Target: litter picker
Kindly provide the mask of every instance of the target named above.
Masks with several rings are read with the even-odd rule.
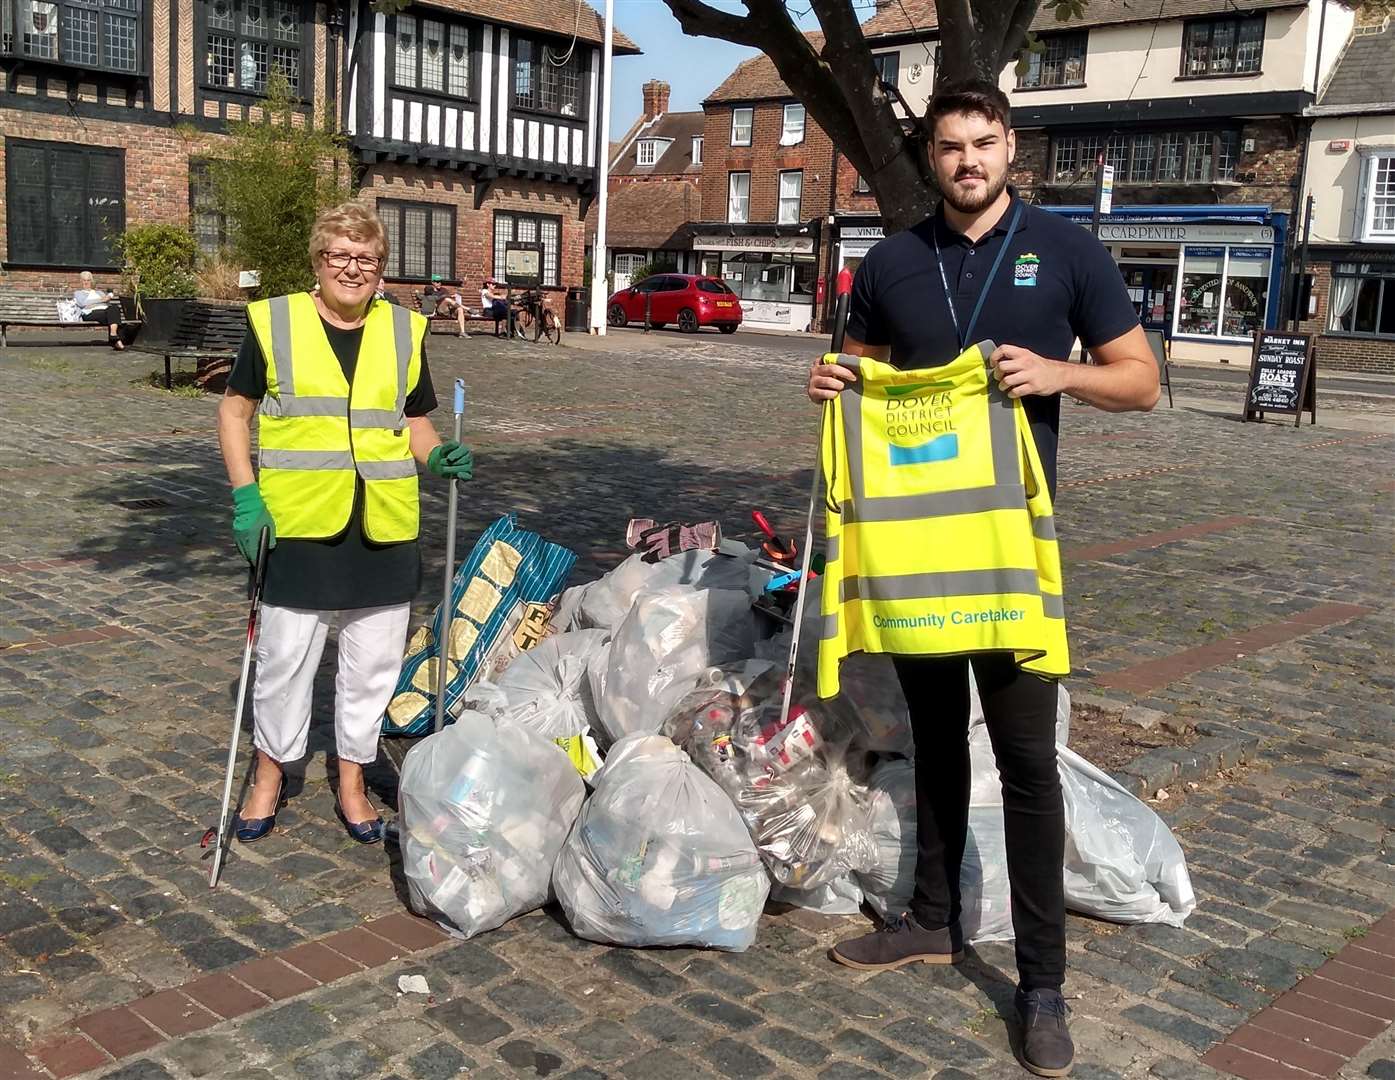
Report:
[[[432,733],[440,732],[445,725],[451,621],[453,612],[452,593],[454,571],[458,505],[458,480],[453,477],[449,480],[448,507],[443,595],[440,611],[440,636],[437,642],[437,678],[436,709]],[[462,438],[465,401],[465,388],[463,379],[456,379],[454,385],[454,439],[458,444]]]
[[[812,478],[804,541],[801,553],[801,564],[797,596],[793,616],[792,637],[780,715],[780,729],[784,728],[789,718],[802,626],[807,586],[810,575],[814,536],[814,520],[821,478],[821,460],[816,460]],[[843,348],[853,275],[845,268],[838,275],[834,322],[831,338],[831,352],[840,354]],[[822,443],[823,428],[829,421],[830,403],[825,403],[821,413],[820,430],[820,447]]]
[[[208,887],[213,888],[217,885],[223,857],[229,837],[229,810],[244,708],[249,678],[250,664],[262,595],[270,533],[269,528],[263,527],[259,537],[256,561],[249,586],[250,607],[235,711],[231,731],[221,809],[217,828],[204,834],[201,846],[207,847],[210,841],[214,841],[213,859]]]

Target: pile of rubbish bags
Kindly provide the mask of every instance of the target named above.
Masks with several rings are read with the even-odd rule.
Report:
[[[661,557],[645,548],[596,581],[561,589],[575,557],[504,518],[491,527],[457,575],[454,601],[474,619],[464,639],[452,627],[446,728],[415,743],[401,774],[399,833],[411,906],[457,935],[471,937],[555,899],[575,934],[594,941],[623,946],[691,946],[740,951],[752,945],[767,901],[847,915],[865,905],[882,917],[905,910],[913,887],[916,842],[914,751],[905,703],[888,657],[855,656],[844,662],[840,697],[824,702],[812,696],[816,631],[805,634],[789,719],[780,723],[793,594],[766,590],[782,568],[713,529],[684,530],[714,545]],[[1181,848],[1158,815],[1069,748],[1069,695],[1061,688],[1056,744],[1068,827],[1064,879],[1068,908],[1115,921],[1181,924],[1195,904]],[[969,743],[974,778],[962,882],[964,932],[971,942],[1012,937],[1000,786],[977,695],[972,695]],[[434,709],[434,678],[439,611],[414,641],[384,732],[416,731]],[[805,618],[818,611],[817,580],[810,585]]]

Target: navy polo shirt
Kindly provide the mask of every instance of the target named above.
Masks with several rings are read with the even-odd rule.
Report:
[[[1114,340],[1139,324],[1120,271],[1108,251],[1089,231],[1065,218],[1023,203],[1011,188],[1012,202],[996,226],[975,244],[944,221],[943,206],[918,226],[883,239],[871,249],[856,274],[847,329],[848,336],[870,346],[890,346],[890,363],[901,369],[941,366],[962,352],[935,257],[934,236],[938,236],[942,261],[961,327],[966,331],[983,285],[1003,245],[1015,207],[1021,206],[1021,217],[989,289],[968,345],[984,340],[1025,347],[1046,358],[1066,360],[1077,337],[1086,349]],[[1055,491],[1060,395],[1027,397],[1023,400],[1053,496]]]

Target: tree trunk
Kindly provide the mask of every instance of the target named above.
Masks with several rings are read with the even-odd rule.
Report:
[[[871,53],[850,0],[810,0],[825,37],[817,46],[793,24],[782,0],[743,0],[749,14],[744,16],[713,8],[701,0],[664,0],[690,36],[710,36],[758,48],[770,58],[782,80],[867,183],[878,204],[887,234],[915,225],[932,212],[939,198],[928,156],[930,133],[922,116],[900,117],[878,80]],[[996,83],[1004,65],[1021,50],[1030,24],[1042,0],[938,0],[942,66],[936,73],[936,85],[974,77]]]

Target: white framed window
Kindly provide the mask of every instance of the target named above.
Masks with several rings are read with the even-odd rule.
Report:
[[[754,109],[750,107],[740,107],[732,109],[731,146],[750,146],[752,142],[753,120]]]
[[[788,104],[784,106],[782,132],[779,144],[783,146],[795,145],[803,142],[805,137],[806,115],[805,107],[801,104]]]
[[[704,136],[697,136],[692,138],[691,157],[692,164],[697,165],[702,164],[703,158],[703,152]]]
[[[1362,167],[1363,193],[1361,200],[1361,220],[1360,239],[1395,242],[1395,153],[1372,153],[1367,156]]]
[[[899,65],[899,52],[874,53],[873,60],[879,82],[893,86],[898,85]]]
[[[636,164],[640,166],[653,166],[657,159],[657,140],[642,140],[638,143],[637,150]]]
[[[729,173],[729,190],[728,223],[746,223],[749,219],[750,185],[751,173],[743,171]]]
[[[1395,263],[1337,263],[1332,266],[1332,280],[1329,304],[1329,330],[1335,333],[1368,335],[1395,339]]]
[[[779,173],[779,195],[777,224],[794,224],[800,222],[802,190],[802,171],[794,170]]]

